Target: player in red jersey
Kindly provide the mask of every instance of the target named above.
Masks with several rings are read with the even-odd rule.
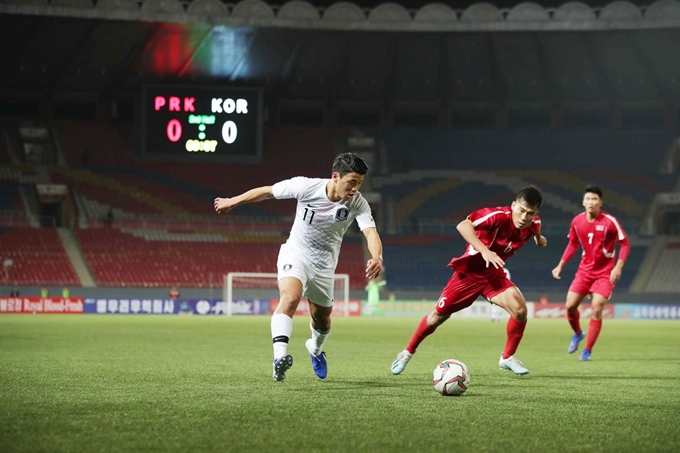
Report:
[[[453,259],[449,264],[454,270],[433,311],[422,318],[405,349],[395,359],[391,368],[392,374],[401,374],[421,342],[432,333],[454,313],[470,306],[480,295],[504,309],[511,315],[506,328],[507,340],[499,361],[499,368],[513,371],[516,375],[525,375],[530,372],[514,356],[525,330],[527,315],[526,301],[520,291],[506,275],[503,269],[506,261],[532,237],[540,248],[547,246],[547,239],[540,234],[541,221],[537,214],[542,204],[542,195],[539,189],[533,186],[528,186],[519,190],[511,206],[479,209],[457,225],[457,229],[468,244],[463,255]]]
[[[623,267],[631,248],[625,232],[615,217],[601,210],[603,200],[601,187],[590,185],[584,188],[583,205],[586,211],[573,218],[568,236],[569,240],[560,262],[552,271],[552,276],[558,280],[565,264],[573,257],[580,244],[583,250],[582,257],[574,279],[569,288],[566,301],[567,319],[574,332],[568,348],[568,353],[574,353],[578,348],[579,343],[585,336],[580,326],[580,318],[579,305],[588,294],[592,294],[592,312],[587,335],[586,345],[580,356],[581,362],[590,360],[591,352],[602,327],[602,314],[604,306],[611,296],[615,285],[620,279]],[[619,258],[615,261],[617,241],[619,245]]]

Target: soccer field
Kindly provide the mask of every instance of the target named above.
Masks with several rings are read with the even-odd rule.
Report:
[[[207,452],[374,452],[481,451],[526,452],[680,452],[680,324],[676,321],[640,321],[606,320],[591,362],[583,363],[565,351],[571,333],[565,320],[530,320],[517,356],[532,371],[528,377],[518,377],[497,368],[505,337],[505,323],[466,319],[451,319],[423,343],[403,375],[392,376],[389,365],[406,342],[419,319],[361,318],[333,318],[333,332],[326,346],[330,375],[324,382],[314,376],[303,341],[309,336],[308,318],[297,316],[289,351],[296,361],[282,384],[272,381],[269,317],[0,315],[0,452],[66,451]],[[469,365],[471,388],[461,397],[441,397],[431,386],[431,373],[438,361],[454,357]]]

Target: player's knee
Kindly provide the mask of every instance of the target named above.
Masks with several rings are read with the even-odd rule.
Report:
[[[593,305],[592,307],[591,318],[597,320],[602,320],[603,310],[604,307],[600,305]]]
[[[434,311],[429,314],[427,321],[428,326],[435,327],[436,327],[444,323],[450,316],[451,315],[442,314],[436,311]]]
[[[295,308],[299,305],[300,299],[293,297],[289,297],[291,298],[284,298],[280,299],[279,304],[284,307],[289,308]]]
[[[516,307],[512,314],[513,318],[520,322],[523,322],[527,320],[527,308],[524,304],[524,306],[520,306]]]
[[[312,315],[313,325],[315,330],[321,333],[325,333],[330,330],[330,326],[331,324],[329,315],[326,315],[317,313]]]
[[[279,311],[287,313],[291,311],[295,311],[300,301],[300,297],[293,294],[284,294],[281,295],[277,309]]]

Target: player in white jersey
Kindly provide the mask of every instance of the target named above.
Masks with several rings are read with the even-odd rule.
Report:
[[[309,301],[311,338],[305,343],[311,357],[313,370],[320,379],[327,377],[327,364],[323,347],[330,333],[335,271],[344,234],[355,218],[365,237],[371,257],[366,264],[366,278],[377,278],[383,270],[382,245],[368,203],[359,191],[369,166],[355,153],[343,153],[334,158],[331,179],[296,177],[268,186],[257,187],[233,198],[216,198],[213,203],[217,213],[225,213],[239,205],[273,199],[297,199],[296,215],[288,240],[281,246],[277,262],[280,299],[271,321],[271,330],[274,351],[273,374],[274,381],[283,381],[287,370],[291,368],[294,360],[287,350],[293,326],[292,319],[302,297],[306,296]]]

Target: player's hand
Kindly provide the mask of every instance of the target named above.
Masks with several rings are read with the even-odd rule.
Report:
[[[214,199],[214,207],[215,211],[219,214],[224,212],[225,213],[232,209],[234,207],[234,203],[232,202],[232,198],[218,198],[220,197]]]
[[[558,266],[559,267],[555,267],[552,271],[552,276],[556,279],[561,279],[561,275],[560,277],[561,272],[561,268]]]
[[[546,237],[542,235],[535,237],[536,245],[540,247],[546,247],[548,242]]]
[[[621,276],[621,270],[616,267],[614,267],[611,272],[610,275],[610,281],[612,284],[616,284],[619,280]]]
[[[486,263],[487,269],[492,264],[496,269],[504,267],[505,263],[504,260],[499,257],[496,253],[488,249],[481,253],[481,254]]]
[[[370,279],[378,277],[382,273],[383,265],[382,259],[378,258],[372,258],[367,261],[366,268],[366,277]]]

